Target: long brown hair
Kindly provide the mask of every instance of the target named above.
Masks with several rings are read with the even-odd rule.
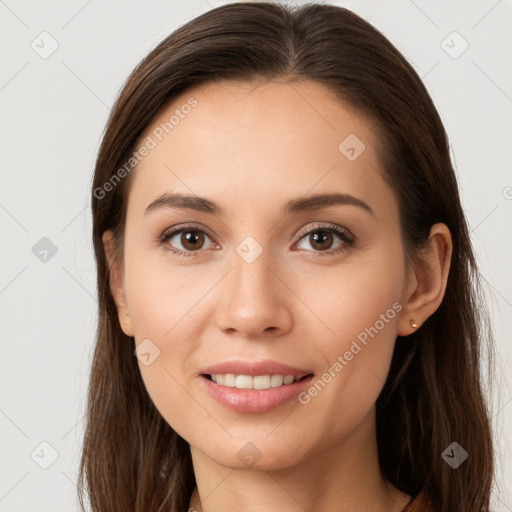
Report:
[[[388,379],[377,403],[377,429],[380,463],[385,477],[398,489],[412,495],[422,489],[439,512],[488,512],[494,468],[491,431],[480,368],[481,350],[493,339],[480,290],[479,276],[450,158],[447,136],[437,111],[423,83],[409,63],[379,31],[346,8],[322,4],[295,6],[257,2],[228,4],[206,12],[175,31],[147,55],[129,77],[112,110],[96,162],[92,193],[93,231],[99,300],[97,337],[90,378],[86,427],[79,476],[79,499],[83,509],[85,486],[94,512],[157,512],[186,510],[195,484],[189,445],[163,419],[147,393],[134,354],[134,340],[122,332],[109,286],[109,273],[101,236],[107,230],[114,230],[117,256],[121,262],[127,193],[133,171],[119,172],[132,155],[141,135],[155,115],[177,95],[196,85],[221,80],[283,79],[290,82],[309,78],[330,88],[341,99],[372,118],[380,137],[379,155],[400,204],[402,235],[407,254],[413,258],[428,238],[432,224],[442,222],[450,228],[453,241],[453,256],[444,300],[436,312],[411,337],[398,338]],[[454,441],[468,451],[469,459],[455,470],[446,463],[441,454]]]

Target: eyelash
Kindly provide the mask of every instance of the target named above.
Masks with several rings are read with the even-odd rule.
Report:
[[[306,250],[313,253],[317,256],[321,257],[341,253],[351,248],[355,245],[355,238],[349,234],[347,230],[332,226],[318,225],[301,235],[298,242],[316,232],[325,232],[337,234],[344,244],[336,248],[323,251],[314,251]],[[165,245],[166,249],[177,255],[185,257],[197,257],[200,250],[196,251],[185,251],[173,247],[167,243],[176,234],[189,231],[198,233],[202,233],[213,239],[200,225],[186,225],[164,232],[157,238],[157,242],[161,245]]]

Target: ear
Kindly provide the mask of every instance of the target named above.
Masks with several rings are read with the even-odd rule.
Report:
[[[132,323],[129,313],[126,297],[124,284],[123,269],[115,257],[114,246],[114,236],[112,231],[108,230],[102,234],[102,239],[108,266],[109,284],[112,295],[117,308],[120,325],[124,333],[128,336],[134,336]]]
[[[404,304],[398,326],[398,335],[406,336],[418,330],[423,322],[437,310],[444,297],[450,266],[452,251],[452,238],[447,225],[439,223],[432,226],[428,241],[421,254],[421,260],[414,262],[410,270]],[[417,327],[411,326],[412,321]]]

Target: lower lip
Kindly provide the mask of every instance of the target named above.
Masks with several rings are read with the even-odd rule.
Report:
[[[261,390],[247,389],[240,389],[226,386],[215,383],[205,376],[201,375],[201,381],[211,395],[221,404],[228,408],[237,412],[248,413],[262,413],[267,412],[293,399],[297,399],[298,394],[306,388],[314,375],[310,375],[300,381],[278,387]]]

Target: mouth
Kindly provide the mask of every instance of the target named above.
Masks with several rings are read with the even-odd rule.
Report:
[[[266,413],[295,401],[299,405],[298,397],[310,384],[314,376],[313,373],[303,373],[296,375],[269,374],[263,375],[229,374],[204,374],[200,375],[200,381],[205,391],[224,407],[238,413]]]
[[[218,363],[202,369],[198,374],[200,386],[219,403],[227,408],[240,413],[265,413],[284,405],[289,404],[294,400],[298,403],[298,396],[311,383],[314,374],[311,368],[294,366],[271,360],[250,361],[244,360],[232,360]]]
[[[313,375],[312,373],[305,373],[297,375],[279,375],[275,374],[271,375],[259,375],[253,376],[249,375],[228,373],[229,374],[203,374],[201,375],[214,383],[222,386],[239,389],[265,390],[273,388],[277,388],[290,385],[304,380]]]

